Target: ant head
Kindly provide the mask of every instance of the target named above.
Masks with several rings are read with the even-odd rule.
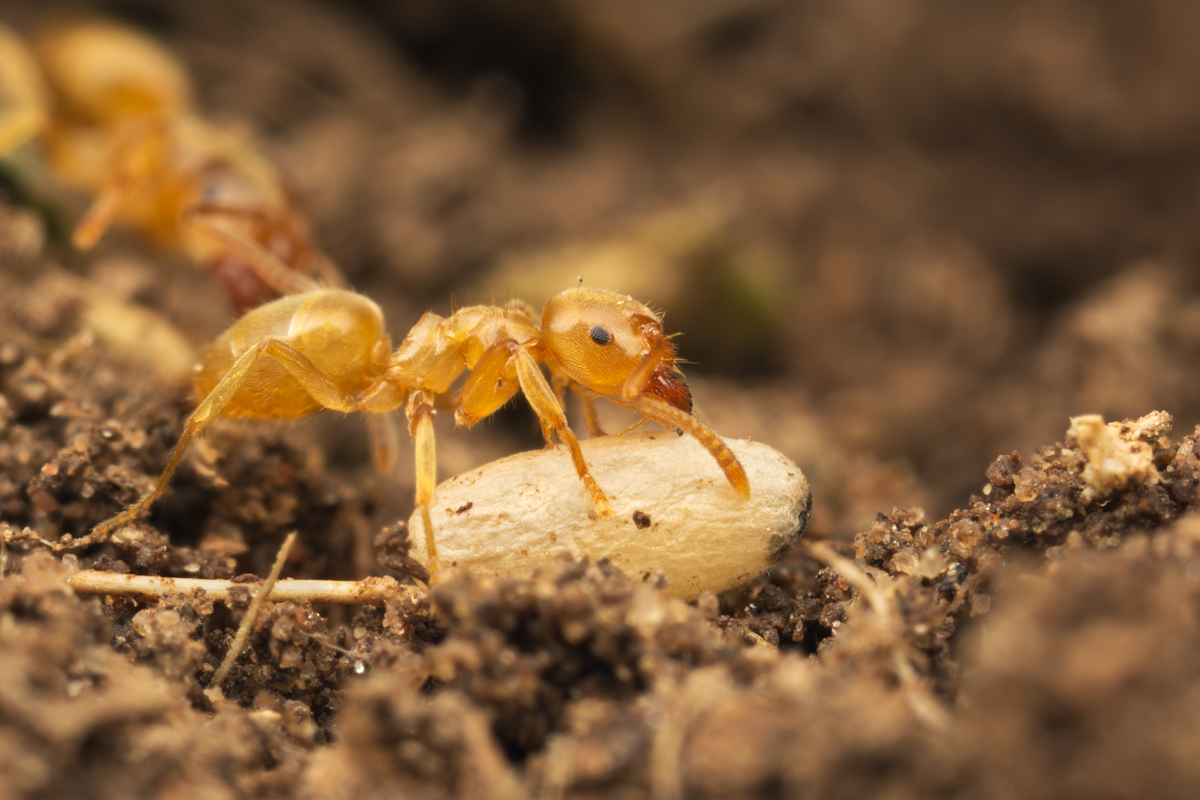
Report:
[[[195,146],[213,152],[196,168],[191,200],[194,206],[228,210],[251,210],[258,216],[281,216],[293,209],[294,204],[278,170],[272,163],[251,147],[242,135],[201,123],[191,125],[187,135],[195,140]]]
[[[601,395],[621,396],[627,392],[632,375],[642,384],[632,387],[636,392],[658,396],[679,409],[691,412],[691,397],[685,379],[676,367],[674,346],[663,331],[659,317],[651,309],[627,296],[602,290],[578,288],[561,292],[550,300],[543,311],[542,328],[545,344],[552,357],[549,365],[564,376]]]

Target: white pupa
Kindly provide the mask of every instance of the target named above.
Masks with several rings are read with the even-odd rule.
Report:
[[[743,440],[725,440],[747,471],[752,497],[745,501],[730,485],[710,454],[692,438],[668,432],[595,438],[581,442],[584,458],[612,503],[613,514],[598,518],[563,446],[512,455],[451,479],[437,486],[432,516],[443,576],[464,572],[492,575],[528,567],[564,551],[595,560],[605,558],[635,579],[660,570],[666,577],[666,592],[690,600],[705,591],[719,592],[755,577],[780,560],[800,537],[812,509],[808,480],[792,461],[767,445]],[[417,512],[408,521],[414,557],[428,565],[423,524]]]

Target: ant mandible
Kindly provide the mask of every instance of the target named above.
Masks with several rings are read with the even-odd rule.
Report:
[[[725,443],[691,414],[691,395],[677,366],[674,346],[653,310],[631,298],[608,291],[580,287],[561,292],[547,302],[539,322],[525,304],[466,306],[446,318],[427,311],[393,353],[380,308],[365,296],[346,290],[321,288],[286,296],[249,311],[220,336],[198,366],[195,385],[201,403],[189,418],[165,469],[153,488],[127,509],[99,525],[76,544],[105,538],[114,530],[143,516],[167,487],[189,443],[218,417],[277,419],[301,417],[322,409],[373,414],[404,407],[416,452],[416,498],[425,528],[431,576],[437,577],[438,561],[430,510],[437,481],[433,421],[436,397],[444,395],[464,372],[469,373],[452,405],[457,423],[469,427],[496,411],[520,390],[539,418],[548,445],[555,434],[568,448],[575,468],[599,516],[611,513],[609,500],[590,472],[566,418],[561,399],[539,367],[544,363],[558,389],[569,387],[589,401],[600,396],[669,427],[687,431],[711,453],[735,491],[746,499],[751,493],[745,470]]]
[[[74,232],[73,242],[82,249],[91,249],[114,222],[122,222],[161,244],[183,250],[190,259],[214,272],[231,302],[239,312],[282,294],[304,291],[311,275],[330,285],[345,285],[338,270],[313,242],[308,222],[273,165],[243,137],[202,120],[193,109],[189,76],[165,48],[138,32],[113,22],[89,21],[60,27],[39,38],[31,50],[14,32],[0,26],[0,92],[7,104],[0,116],[0,157],[38,135],[51,167],[61,180],[93,194],[95,199]]]

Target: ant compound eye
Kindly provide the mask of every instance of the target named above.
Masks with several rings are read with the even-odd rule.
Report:
[[[612,341],[613,337],[611,333],[606,329],[600,326],[595,326],[589,331],[589,335],[593,342],[599,345],[607,345]]]

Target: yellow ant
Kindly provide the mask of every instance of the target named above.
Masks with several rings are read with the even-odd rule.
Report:
[[[114,530],[143,516],[167,487],[189,443],[219,416],[258,419],[296,418],[324,409],[375,414],[404,407],[416,452],[416,498],[425,528],[431,576],[437,577],[438,561],[430,512],[436,483],[436,460],[433,425],[436,398],[444,395],[464,372],[469,373],[451,404],[457,423],[469,427],[495,412],[520,390],[539,418],[548,446],[555,434],[566,446],[598,516],[612,513],[609,500],[590,472],[566,418],[559,392],[569,387],[588,402],[600,396],[667,426],[688,432],[710,452],[739,496],[750,498],[749,479],[735,455],[717,435],[691,415],[691,394],[676,364],[675,348],[654,311],[631,298],[607,291],[579,287],[563,291],[549,300],[539,321],[524,303],[466,306],[446,318],[427,311],[393,353],[380,308],[365,296],[345,290],[321,288],[286,296],[249,311],[220,336],[197,367],[195,387],[200,400],[156,485],[126,510],[99,525],[76,545],[105,538]],[[540,368],[544,363],[559,391],[554,390]]]
[[[92,248],[114,221],[126,224],[165,246],[180,249],[194,262],[213,271],[233,305],[241,311],[283,294],[304,291],[312,282],[301,278],[312,275],[331,285],[344,285],[340,273],[313,243],[307,219],[285,188],[277,169],[243,137],[202,120],[193,109],[188,75],[165,48],[136,31],[112,22],[89,21],[52,29],[30,48],[14,33],[0,25],[0,156],[37,137],[53,170],[63,182],[92,193],[95,199],[74,232],[73,242],[82,249]]]

